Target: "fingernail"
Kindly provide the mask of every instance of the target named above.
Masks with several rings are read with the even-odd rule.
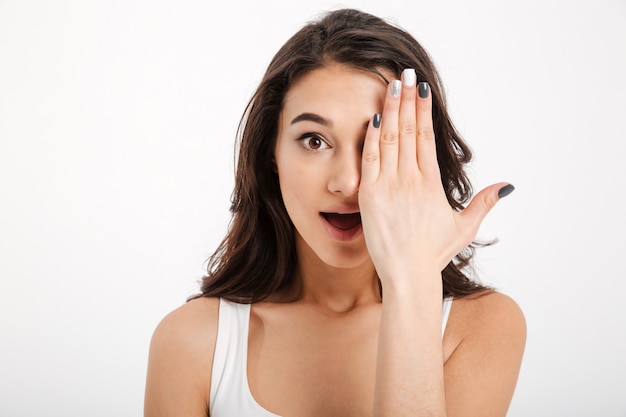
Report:
[[[379,128],[381,123],[381,114],[375,114],[373,118],[373,124],[374,128]]]
[[[418,88],[419,97],[423,99],[428,97],[430,88],[427,82],[420,82]]]
[[[400,96],[402,84],[400,80],[393,80],[391,84],[391,95],[394,97],[398,97]]]
[[[416,74],[415,69],[409,68],[408,68],[403,71],[403,76],[404,86],[407,87],[412,87],[415,85],[416,81]]]
[[[498,196],[499,198],[503,198],[507,196],[512,193],[515,189],[515,188],[512,184],[508,184],[500,189],[498,192]]]

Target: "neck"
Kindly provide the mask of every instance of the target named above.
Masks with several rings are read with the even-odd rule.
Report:
[[[379,281],[374,267],[369,257],[361,264],[351,267],[337,267],[329,265],[321,260],[306,243],[298,238],[296,244],[298,256],[298,263],[294,285],[289,291],[290,299],[315,305],[332,313],[345,313],[367,304],[380,303],[381,299],[379,287]]]

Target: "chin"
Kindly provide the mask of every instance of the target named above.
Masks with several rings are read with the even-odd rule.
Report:
[[[315,239],[309,243],[296,229],[296,249],[297,255],[301,260],[308,259],[311,266],[320,262],[328,267],[342,269],[348,269],[361,267],[367,263],[371,263],[371,259],[366,247],[364,238],[362,236],[348,243],[344,242],[343,243],[322,238],[321,240]]]
[[[350,269],[360,267],[367,263],[371,263],[371,259],[366,249],[360,248],[351,250],[346,248],[342,248],[334,250],[328,250],[331,248],[327,247],[321,251],[316,253],[317,257],[326,265],[333,268]]]

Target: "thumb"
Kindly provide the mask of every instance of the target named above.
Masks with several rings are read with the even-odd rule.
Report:
[[[462,211],[461,215],[472,230],[477,231],[480,225],[486,216],[501,198],[504,198],[514,191],[515,187],[511,183],[502,182],[486,187],[477,194],[475,196],[467,207]]]

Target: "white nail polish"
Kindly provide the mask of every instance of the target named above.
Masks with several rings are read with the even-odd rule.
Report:
[[[391,84],[391,95],[394,97],[398,97],[400,96],[402,84],[400,80],[393,80]]]
[[[416,85],[416,74],[415,70],[411,68],[408,68],[403,71],[403,77],[404,85],[407,87],[412,87]]]

